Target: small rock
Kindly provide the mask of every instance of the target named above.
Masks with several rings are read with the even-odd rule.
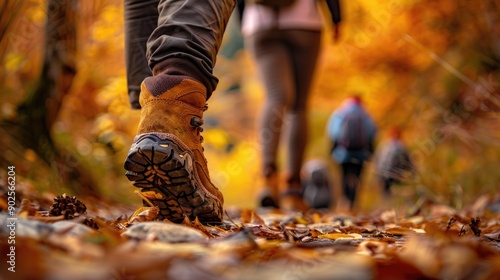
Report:
[[[54,228],[57,233],[64,232],[70,235],[77,236],[85,236],[91,233],[96,232],[95,230],[85,225],[71,221],[59,221],[54,223],[53,224]]]
[[[30,237],[36,239],[44,237],[53,232],[55,229],[52,224],[49,224],[38,221],[21,218],[13,217],[8,216],[4,214],[0,214],[0,234],[7,235],[11,234],[11,232],[15,232],[16,236]]]
[[[493,213],[497,213],[496,214],[500,213],[500,197],[498,198],[497,198],[488,204],[487,209]]]
[[[149,222],[143,222],[132,226],[125,231],[122,235],[131,238],[150,241],[154,240],[171,243],[189,242],[206,240],[202,233],[192,228],[183,225],[168,223],[153,221]]]

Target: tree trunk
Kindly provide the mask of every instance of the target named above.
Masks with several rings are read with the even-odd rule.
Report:
[[[76,71],[76,49],[77,35],[76,16],[78,0],[47,0],[47,20],[45,30],[45,49],[41,72],[35,87],[32,91],[28,92],[26,98],[18,107],[16,120],[2,125],[22,147],[32,149],[44,161],[58,173],[61,180],[64,184],[77,192],[93,192],[95,184],[91,176],[80,164],[76,164],[73,156],[64,150],[59,151],[54,143],[51,132],[61,108],[64,96],[69,93]]]

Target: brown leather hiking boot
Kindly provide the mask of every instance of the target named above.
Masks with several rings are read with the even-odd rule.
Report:
[[[303,212],[308,211],[309,207],[303,198],[303,186],[299,176],[288,176],[288,179],[286,181],[287,186],[286,191],[282,194],[281,201],[281,209],[287,211],[299,211]]]
[[[279,199],[280,195],[279,184],[279,179],[276,170],[277,169],[275,164],[265,164],[263,169],[264,187],[260,194],[258,198],[258,202],[261,207],[279,208]]]
[[[278,177],[276,173],[275,173],[268,176],[264,177],[264,188],[259,196],[259,203],[261,207],[279,208],[279,200],[280,194],[279,186]]]
[[[181,222],[186,216],[192,220],[198,217],[203,223],[217,223],[222,221],[223,211],[223,197],[221,193],[211,182],[201,143],[203,139],[201,135],[203,121],[202,116],[206,106],[206,89],[202,84],[188,78],[180,76],[169,76],[163,74],[145,79],[141,86],[140,103],[142,107],[138,133],[134,140],[124,165],[127,178],[134,182],[134,186],[141,188],[141,193],[156,206],[160,208],[159,219],[168,219],[175,222]]]

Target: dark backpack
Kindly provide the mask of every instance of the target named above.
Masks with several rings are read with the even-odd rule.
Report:
[[[296,1],[294,0],[250,0],[253,2],[260,5],[267,6],[274,8],[279,8],[286,7],[291,5]]]
[[[348,150],[365,150],[369,149],[369,134],[366,127],[363,113],[357,111],[353,111],[348,113],[344,118],[341,123],[338,144],[344,147]]]

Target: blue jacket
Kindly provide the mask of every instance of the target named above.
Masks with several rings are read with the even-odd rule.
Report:
[[[377,133],[377,129],[374,121],[361,105],[352,100],[348,100],[340,109],[332,113],[328,122],[327,129],[328,136],[333,144],[332,154],[331,155],[334,160],[340,164],[352,162],[353,163],[361,163],[370,158],[374,150],[374,141]],[[343,119],[350,113],[356,113],[361,114],[364,127],[364,130],[367,134],[369,146],[363,150],[349,150],[338,143],[340,136]]]

